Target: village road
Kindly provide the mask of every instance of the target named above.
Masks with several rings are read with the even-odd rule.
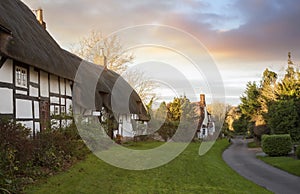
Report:
[[[249,180],[275,193],[282,194],[300,194],[300,177],[293,175],[281,170],[271,166],[256,158],[256,154],[258,153],[258,149],[251,149],[247,147],[248,140],[245,140],[240,137],[238,138],[232,139],[232,145],[228,149],[224,151],[223,156],[223,160],[233,169],[238,173]]]

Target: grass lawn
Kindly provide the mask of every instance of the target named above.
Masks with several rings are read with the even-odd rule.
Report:
[[[300,176],[300,160],[297,160],[290,157],[263,157],[259,156],[258,158],[269,164],[273,166],[281,169],[295,175]]]
[[[191,143],[183,153],[171,162],[158,168],[142,171],[131,171],[117,168],[105,163],[91,154],[86,160],[77,164],[68,171],[52,177],[43,181],[37,185],[28,188],[26,193],[105,193],[130,193],[134,194],[139,193],[206,193],[252,193],[271,193],[266,190],[247,180],[235,173],[222,159],[221,154],[228,145],[227,139],[217,142],[211,150],[205,156],[198,156],[199,143]],[[146,149],[160,145],[159,143],[151,142],[153,143],[139,143],[135,145],[126,145],[137,149]]]
[[[257,145],[254,141],[252,142],[250,142],[246,145],[248,145],[248,148],[257,148],[261,146]]]

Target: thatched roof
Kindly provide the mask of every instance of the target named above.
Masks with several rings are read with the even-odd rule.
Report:
[[[71,58],[70,54],[62,49],[49,34],[38,22],[35,16],[29,8],[19,0],[0,0],[0,25],[10,31],[11,33],[9,34],[1,32],[1,37],[0,52],[9,57],[22,62],[36,67],[59,76],[73,80],[76,71],[76,67],[75,63],[79,63],[80,59],[73,56]]]
[[[13,59],[35,67],[67,79],[74,81],[77,70],[82,61],[82,59],[62,49],[37,20],[36,17],[28,7],[19,0],[0,0],[0,54]],[[121,80],[121,85],[125,86],[123,90],[128,90],[129,84],[114,72],[108,70],[104,70],[98,82],[96,95],[97,104],[102,104],[103,99],[97,94],[103,92],[110,96],[116,81]],[[139,104],[141,100],[134,89],[130,97],[130,109],[131,113],[139,114],[142,120],[147,120],[145,107],[140,108]],[[111,104],[110,100],[106,100],[105,104],[109,110],[111,108]]]

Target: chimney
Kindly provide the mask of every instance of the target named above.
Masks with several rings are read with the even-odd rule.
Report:
[[[94,61],[94,63],[100,65],[104,66],[104,69],[107,69],[107,59],[105,55],[104,54],[104,49],[102,48],[101,47],[100,54],[95,56]]]
[[[206,107],[206,105],[205,94],[200,94],[200,107]]]
[[[42,26],[46,31],[46,24],[43,19],[43,11],[40,7],[37,11],[36,9],[36,16],[38,21]]]

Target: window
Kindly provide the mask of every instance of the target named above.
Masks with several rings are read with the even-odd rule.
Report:
[[[61,114],[64,115],[65,115],[66,111],[65,106],[61,106]]]
[[[54,109],[54,115],[59,115],[59,106],[55,106]]]
[[[16,83],[16,86],[20,87],[27,88],[27,69],[20,67],[16,67],[16,79],[15,77],[16,81],[15,79]]]

